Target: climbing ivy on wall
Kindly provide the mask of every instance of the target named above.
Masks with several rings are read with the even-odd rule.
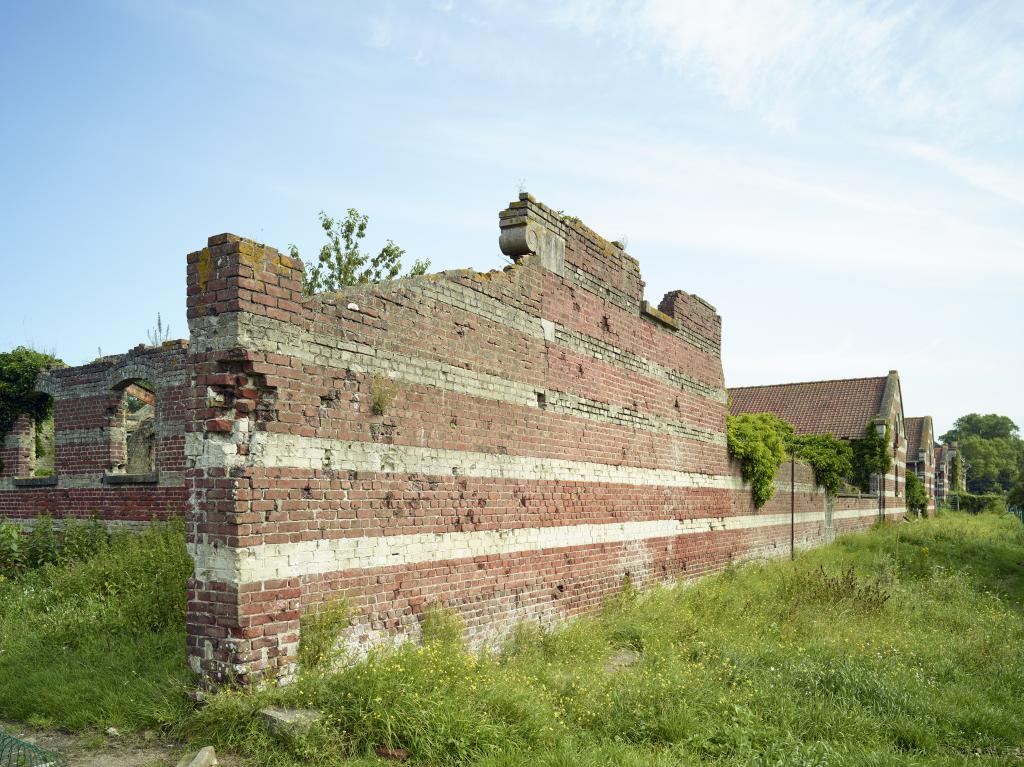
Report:
[[[922,516],[926,515],[928,500],[928,494],[923,484],[914,471],[908,471],[906,475],[906,501],[908,509],[917,516]]]
[[[960,490],[960,478],[962,471],[962,461],[958,452],[953,454],[950,465],[949,489],[952,491],[956,491]]]
[[[801,435],[793,439],[793,452],[796,458],[807,463],[813,468],[816,483],[831,493],[836,493],[843,481],[851,476],[854,452],[850,444],[829,434],[822,435]]]
[[[64,366],[63,362],[55,357],[23,346],[20,346],[9,352],[0,353],[0,439],[4,436],[21,414],[30,414],[37,423],[49,415],[52,404],[50,398],[35,390],[36,379],[41,371],[54,366]]]
[[[855,447],[845,440],[838,439],[831,434],[794,436],[794,426],[770,413],[729,415],[727,425],[729,454],[740,461],[743,479],[750,483],[755,507],[760,508],[774,495],[776,474],[782,463],[792,456],[810,465],[814,471],[816,484],[835,494],[844,481],[849,479],[855,470]],[[874,467],[876,441],[869,441],[867,446],[861,448],[862,460]],[[885,440],[879,437],[884,452]]]
[[[874,424],[868,424],[866,428],[866,436],[861,439],[851,441],[853,453],[853,469],[851,477],[854,484],[865,492],[869,492],[872,474],[886,474],[892,466],[892,457],[889,451],[892,434],[891,427],[887,422],[884,435],[879,434]]]
[[[731,415],[727,420],[727,440],[729,453],[740,462],[743,479],[750,483],[755,508],[760,508],[773,496],[775,489],[774,479],[779,467],[787,459],[794,432],[792,425],[770,413]]]

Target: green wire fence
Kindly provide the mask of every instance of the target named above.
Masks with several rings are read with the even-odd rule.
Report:
[[[0,731],[0,767],[68,767],[68,762],[63,757]]]

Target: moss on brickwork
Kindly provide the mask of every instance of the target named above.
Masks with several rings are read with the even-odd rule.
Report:
[[[200,253],[197,265],[197,269],[199,288],[201,292],[205,292],[208,284],[210,275],[212,271],[212,257],[209,248],[204,248]]]

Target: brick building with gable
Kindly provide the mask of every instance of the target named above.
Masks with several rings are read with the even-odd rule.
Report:
[[[880,516],[886,516],[887,510],[898,509],[903,514],[907,453],[907,436],[898,371],[892,370],[885,376],[728,388],[731,415],[770,412],[792,425],[797,435],[814,434],[831,434],[839,439],[852,440],[864,438],[869,427],[884,431],[887,425],[891,427],[891,442],[892,467],[886,476],[873,478],[871,492],[877,497]]]

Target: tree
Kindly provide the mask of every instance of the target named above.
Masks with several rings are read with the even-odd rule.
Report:
[[[381,282],[397,278],[402,271],[402,261],[405,251],[389,239],[380,251],[375,255],[362,252],[360,248],[368,223],[368,216],[350,207],[344,219],[334,219],[321,210],[319,214],[320,224],[328,240],[321,248],[317,264],[306,264],[303,289],[306,294],[336,291],[346,286]],[[405,276],[423,275],[430,266],[430,261],[416,260]],[[296,245],[289,245],[289,254],[295,258],[300,258]]]
[[[20,346],[9,352],[0,353],[0,437],[5,435],[20,415],[28,414],[38,423],[48,416],[52,405],[52,400],[47,395],[39,393],[35,387],[38,374],[49,367],[63,366],[63,362],[52,355],[37,351],[24,346]]]
[[[1011,506],[1024,509],[1024,472],[1021,472],[1016,483],[1008,495],[1007,502]]]
[[[1020,439],[1018,426],[1008,417],[995,414],[982,415],[972,413],[957,419],[952,429],[940,438],[946,443],[958,441],[960,451],[967,466],[967,490],[974,494],[997,493],[1006,493],[1014,486],[1024,465],[1024,440]]]
[[[962,439],[967,436],[976,436],[986,439],[1009,438],[1019,438],[1019,428],[1009,417],[995,414],[982,415],[975,413],[971,413],[958,418],[954,423],[954,428],[940,437],[945,444]]]

